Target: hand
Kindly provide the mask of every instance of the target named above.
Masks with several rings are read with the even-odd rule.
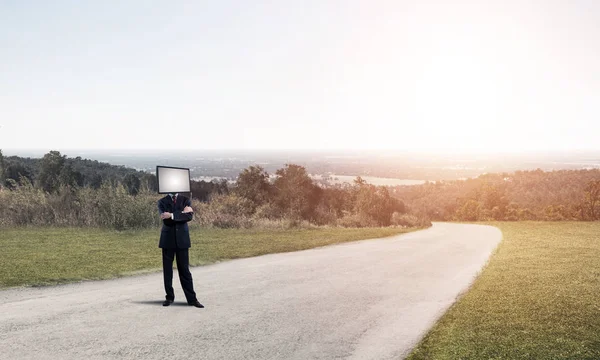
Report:
[[[183,213],[192,213],[193,211],[193,210],[190,206],[186,206],[182,212]]]
[[[160,215],[161,217],[161,219],[170,219],[171,217],[171,213],[169,212],[164,212]]]

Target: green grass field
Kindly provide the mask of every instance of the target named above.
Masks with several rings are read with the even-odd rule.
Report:
[[[467,293],[456,302],[425,337],[408,358],[412,360],[423,359],[600,359],[600,223],[566,222],[518,222],[514,223],[490,223],[503,231],[503,240],[481,274]]]
[[[566,222],[515,222],[511,223],[490,223],[502,230],[504,238],[486,267],[468,292],[455,303],[412,352],[410,359],[600,359],[600,223]],[[103,279],[161,270],[160,251],[157,247],[159,230],[150,230],[118,232],[109,230],[72,228],[16,228],[1,230],[2,264],[0,268],[0,286],[45,285],[92,279]],[[379,228],[368,229],[319,228],[287,230],[251,230],[193,229],[190,259],[193,265],[207,264],[222,260],[304,249],[348,241],[394,235],[408,230]]]
[[[160,271],[162,267],[161,252],[157,245],[161,229],[117,232],[109,230],[85,228],[14,228],[0,230],[0,247],[2,251],[2,264],[0,268],[0,287],[6,287],[24,285],[49,285],[84,280],[105,279],[145,272]],[[361,229],[329,228],[279,230],[229,229],[211,229],[191,228],[192,247],[190,251],[190,264],[195,265],[203,265],[223,260],[255,256],[271,253],[286,252],[300,250],[349,241],[390,236],[411,231],[410,229],[388,228],[367,228]]]

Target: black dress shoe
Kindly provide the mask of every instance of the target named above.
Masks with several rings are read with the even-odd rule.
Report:
[[[175,301],[171,300],[168,300],[168,299],[164,301],[162,305],[164,306],[168,306],[172,304]]]
[[[198,308],[204,308],[204,306],[197,300],[194,302],[188,303],[188,305],[197,307]]]

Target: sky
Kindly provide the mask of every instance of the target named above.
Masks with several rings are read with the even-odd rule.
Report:
[[[146,149],[169,150],[204,149],[353,149],[417,151],[498,152],[600,150],[600,0],[401,1],[332,0],[276,1],[46,1],[4,0],[0,2],[0,149]]]

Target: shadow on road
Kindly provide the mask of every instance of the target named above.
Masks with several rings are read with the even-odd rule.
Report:
[[[131,301],[132,303],[148,305],[161,306],[162,306],[164,300],[144,300],[142,301]],[[186,303],[188,302],[175,302],[170,305],[171,306],[190,306]]]

